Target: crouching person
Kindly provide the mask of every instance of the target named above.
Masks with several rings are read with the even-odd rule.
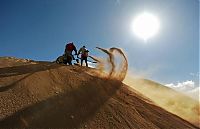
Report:
[[[74,42],[69,42],[71,43],[66,44],[65,49],[65,54],[63,55],[64,57],[64,64],[65,64],[69,63],[67,64],[72,65],[72,60],[74,60],[75,59],[73,55],[72,54],[73,50],[74,51],[76,56],[77,54],[77,50],[74,44],[72,43]]]

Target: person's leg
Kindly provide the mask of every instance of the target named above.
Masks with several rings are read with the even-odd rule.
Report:
[[[72,57],[70,56],[68,56],[68,64],[71,65],[72,65]]]
[[[72,57],[69,53],[67,56],[67,60],[66,61],[68,65],[72,65]]]
[[[87,67],[88,67],[87,58],[86,56],[85,58],[85,62]]]
[[[83,63],[83,58],[81,58],[81,67]]]
[[[64,55],[62,61],[63,59],[63,62],[66,66],[67,64],[67,55]]]

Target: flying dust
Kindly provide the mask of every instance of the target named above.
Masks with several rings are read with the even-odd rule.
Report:
[[[143,79],[134,78],[135,75],[129,74],[126,76],[128,69],[128,62],[126,57],[124,53],[121,49],[113,47],[114,48],[107,49],[96,47],[99,50],[107,55],[107,59],[104,59],[90,56],[91,58],[97,62],[97,68],[100,72],[97,74],[105,77],[122,81],[134,89],[138,91],[146,97],[151,99],[154,103],[168,111],[179,116],[184,119],[187,120],[196,125],[199,126],[200,113],[199,112],[199,103],[192,99],[180,93],[176,92],[172,89],[166,87],[162,85],[149,80]],[[106,68],[107,65],[109,69]],[[118,62],[115,60],[119,60]]]
[[[134,89],[142,94],[146,97],[153,101],[154,103],[168,111],[179,116],[180,117],[200,127],[200,111],[199,102],[187,96],[182,93],[176,91],[170,88],[164,86],[155,82],[148,80],[144,79],[134,78],[133,75],[129,74],[128,74],[124,80],[123,82]]]
[[[99,69],[102,75],[102,72],[104,76],[108,78],[116,79],[122,81],[125,79],[127,73],[128,67],[128,62],[126,57],[122,50],[118,48],[112,47],[114,48],[106,49],[98,47],[95,47],[99,50],[104,53],[108,56],[106,60],[104,59],[99,58],[91,56],[90,56],[93,60],[97,61],[97,69]],[[118,63],[119,61],[121,62],[120,64]],[[118,61],[117,63],[116,58]],[[116,66],[119,65],[118,67]],[[116,56],[117,54],[117,57]],[[106,68],[107,67],[109,68]]]

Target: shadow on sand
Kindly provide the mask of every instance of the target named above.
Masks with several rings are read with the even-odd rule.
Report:
[[[46,64],[45,63],[41,64],[32,64],[24,65],[9,67],[0,68],[0,78],[16,76],[21,75],[25,75],[21,77],[18,77],[20,78],[16,80],[18,81],[15,81],[10,84],[5,86],[1,86],[0,88],[0,92],[3,92],[8,90],[15,86],[17,83],[21,81],[30,76],[36,72],[37,72],[53,69],[54,69],[59,67],[63,65],[61,65],[46,63]]]
[[[0,127],[5,128],[24,128],[22,127],[31,128],[69,128],[67,129],[77,128],[83,125],[83,123],[87,121],[92,118],[99,109],[110,97],[114,95],[117,90],[121,87],[122,83],[118,81],[114,80],[107,80],[99,78],[93,78],[93,79],[85,81],[83,85],[78,86],[78,88],[73,88],[57,95],[47,99],[25,108],[18,111],[14,114],[0,121]]]
[[[17,66],[9,67],[0,68],[0,78],[4,77],[8,77],[20,75],[31,73],[39,72],[40,71],[44,71],[46,70],[58,68],[60,65],[61,67],[61,65],[46,63],[46,64],[44,63],[42,64],[30,64]]]

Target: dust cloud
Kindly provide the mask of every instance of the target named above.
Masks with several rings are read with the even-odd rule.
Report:
[[[101,74],[102,72],[103,74],[104,68],[104,66],[103,59],[92,56],[89,56],[90,58],[97,62],[97,67]]]
[[[97,63],[97,69],[98,69],[105,74],[106,73],[107,73],[107,77],[109,78],[116,79],[122,81],[123,81],[126,76],[128,68],[128,62],[126,57],[124,53],[121,49],[113,47],[109,49],[99,48],[101,47],[95,47],[99,50],[104,53],[108,56],[106,60],[105,59],[101,59],[96,57],[89,56],[94,60],[97,61],[98,65]],[[108,68],[105,67],[107,66]],[[116,56],[117,54],[117,57]],[[117,62],[116,60],[117,59]],[[119,63],[120,62],[122,63]]]
[[[115,47],[111,48],[110,47],[110,52],[114,53],[113,52],[115,51],[119,53],[123,58],[120,60],[122,60],[120,65],[119,68],[121,69],[118,69],[117,74],[118,72],[117,78],[121,79],[119,80],[124,80],[126,76],[128,69],[128,61],[125,55],[121,49],[117,48],[113,48]]]
[[[128,85],[142,94],[146,97],[152,100],[154,103],[168,111],[196,125],[197,126],[199,126],[200,122],[200,111],[199,102],[185,95],[170,88],[164,86],[158,83],[148,80],[144,79],[134,78],[133,75],[129,75],[129,73],[126,78],[125,78],[123,82]]]
[[[128,61],[124,53],[121,49],[113,47],[108,49],[97,47],[98,51],[99,50],[107,55],[107,59],[104,59],[96,57],[91,57],[98,63],[96,68],[100,70],[99,74],[106,76],[107,78],[116,79],[122,81],[145,96],[146,97],[153,101],[154,103],[168,111],[192,123],[198,126],[199,126],[200,122],[199,123],[200,115],[199,106],[199,102],[183,94],[173,90],[158,83],[148,80],[144,79],[134,78],[135,75],[129,74],[127,74],[128,70]],[[107,65],[109,69],[106,68]]]

